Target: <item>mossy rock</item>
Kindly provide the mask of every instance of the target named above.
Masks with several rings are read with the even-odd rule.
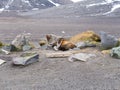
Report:
[[[81,33],[74,36],[70,38],[70,42],[75,43],[77,43],[83,41],[92,41],[99,42],[101,39],[100,38],[95,32],[91,31],[88,31]]]

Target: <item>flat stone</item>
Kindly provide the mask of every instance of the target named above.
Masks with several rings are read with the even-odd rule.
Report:
[[[19,57],[14,57],[12,61],[13,61],[13,64],[18,65],[25,65],[23,66],[31,64],[35,62],[39,61],[39,54],[33,53],[26,53],[24,54],[23,54]]]
[[[92,57],[96,57],[96,55],[95,54],[91,54],[81,53],[77,53],[79,54],[74,54],[69,57],[68,60],[68,61],[72,62],[77,61],[81,61],[85,62]]]

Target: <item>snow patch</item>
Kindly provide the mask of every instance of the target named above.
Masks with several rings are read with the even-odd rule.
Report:
[[[88,8],[94,6],[105,5],[106,3],[107,2],[104,2],[100,3],[90,4],[86,6]]]
[[[47,6],[45,4],[41,4],[43,6]]]
[[[112,3],[116,1],[120,1],[120,0],[104,0],[108,3]]]
[[[34,8],[31,10],[35,10],[33,11],[38,10],[39,10],[39,8]]]
[[[56,3],[55,3],[51,0],[47,0],[56,6],[60,6],[60,4]]]
[[[120,8],[120,4],[116,4],[118,5],[114,5],[111,10],[111,11],[108,12],[103,14],[104,15],[105,15],[109,14],[113,12],[117,9]]]
[[[1,8],[0,11],[1,14],[4,10],[4,8]]]
[[[112,0],[104,0],[108,3],[112,3],[114,1]]]
[[[75,2],[85,1],[83,0],[71,0],[71,1],[77,3]]]
[[[23,0],[21,1],[29,5],[30,7],[31,5],[29,1],[29,0]]]
[[[12,4],[14,0],[9,0],[6,6],[5,5],[5,9],[8,9],[11,4]]]

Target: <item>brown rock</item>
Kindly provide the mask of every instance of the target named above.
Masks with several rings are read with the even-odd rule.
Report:
[[[74,36],[70,38],[70,42],[75,43],[77,43],[83,41],[96,41],[96,42],[100,41],[100,37],[96,34],[94,33],[96,32],[91,31],[88,31],[81,33]]]
[[[59,44],[58,50],[66,51],[67,50],[72,49],[76,47],[76,45],[67,40],[63,38],[60,38],[57,43],[58,43],[57,46]]]

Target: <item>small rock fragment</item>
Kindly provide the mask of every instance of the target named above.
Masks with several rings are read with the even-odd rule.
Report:
[[[120,46],[118,47],[112,48],[111,52],[110,53],[111,56],[115,58],[120,59]]]
[[[40,46],[46,45],[47,43],[47,41],[45,40],[40,40],[39,43]]]

